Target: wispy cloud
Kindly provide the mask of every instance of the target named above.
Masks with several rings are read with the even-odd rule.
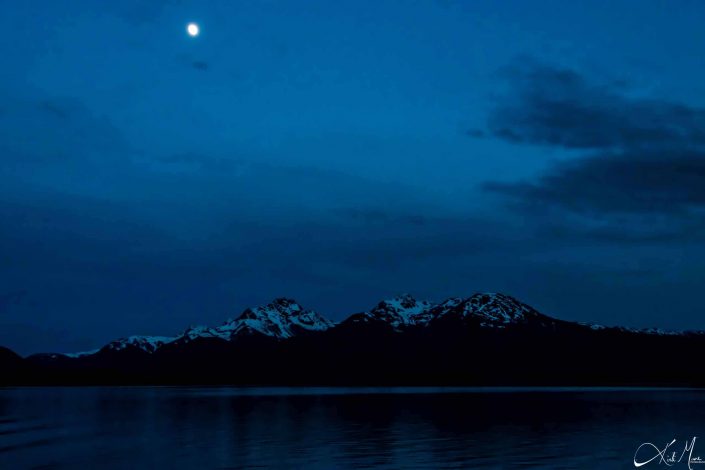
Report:
[[[705,144],[705,109],[659,99],[630,97],[625,92],[624,86],[609,84],[595,84],[574,70],[553,67],[529,61],[520,65],[514,65],[504,69],[502,75],[507,79],[511,92],[500,100],[499,104],[490,115],[488,122],[489,132],[499,138],[510,142],[554,146],[577,149],[611,149],[668,147],[677,146],[700,146]]]

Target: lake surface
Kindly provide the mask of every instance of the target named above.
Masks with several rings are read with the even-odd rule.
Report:
[[[705,393],[693,390],[527,389],[342,388],[285,389],[279,388],[101,387],[93,388],[0,388],[0,468],[305,468],[310,469],[371,468],[634,468],[632,460],[639,444],[649,441],[663,446],[676,437],[678,446],[695,436],[702,436],[702,455],[705,459]],[[656,461],[641,468],[668,468]],[[671,468],[688,468],[684,462]]]

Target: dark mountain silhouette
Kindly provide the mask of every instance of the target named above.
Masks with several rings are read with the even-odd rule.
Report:
[[[704,386],[696,359],[705,351],[705,334],[698,332],[666,332],[574,323],[549,317],[505,294],[476,294],[467,298],[452,298],[438,304],[417,301],[407,294],[381,302],[369,311],[357,313],[336,324],[288,299],[276,299],[269,305],[245,310],[240,316],[215,327],[191,327],[175,337],[134,336],[116,340],[95,351],[67,354],[36,354],[23,359],[6,349],[0,349],[0,365],[3,383],[48,384],[187,384],[346,385],[525,385]]]

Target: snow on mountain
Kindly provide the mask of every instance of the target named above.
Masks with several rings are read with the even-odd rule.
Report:
[[[425,301],[418,301],[408,294],[403,294],[390,299],[381,301],[371,310],[353,315],[346,321],[353,323],[376,323],[381,322],[389,324],[396,330],[412,325],[419,325],[426,324],[431,318],[428,314],[432,304]]]
[[[213,328],[205,326],[191,326],[184,331],[175,341],[183,341],[187,342],[199,338],[217,338],[226,340],[230,339],[230,332],[221,331],[217,328]]]
[[[89,356],[97,353],[100,349],[96,349],[92,350],[73,353],[65,353],[62,355],[71,358],[78,358],[86,356]]]
[[[425,301],[419,301],[407,294],[402,295],[381,302],[371,310],[353,315],[344,322],[361,324],[370,323],[385,323],[398,331],[410,326],[424,326],[442,317],[457,317],[477,321],[483,327],[503,328],[510,324],[522,324],[535,319],[548,319],[527,305],[522,303],[511,297],[497,293],[479,293],[467,298],[450,298],[439,304],[435,305]]]
[[[645,334],[649,335],[668,336],[697,335],[702,335],[704,332],[696,331],[678,331],[666,330],[659,328],[637,328],[617,326],[605,326],[600,324],[581,322],[578,323],[581,325],[587,327],[595,331],[616,331],[624,333]]]
[[[449,316],[456,316],[463,319],[479,320],[480,326],[502,328],[510,324],[523,324],[533,319],[546,318],[529,306],[509,296],[499,293],[478,293],[466,298],[451,298],[432,308],[428,313],[431,318],[438,318]]]
[[[279,339],[286,339],[306,331],[322,331],[334,326],[332,322],[311,310],[305,310],[294,300],[282,298],[278,298],[268,305],[246,309],[238,318],[229,320],[217,327],[199,326],[191,326],[180,335],[175,337],[157,336],[132,336],[118,339],[109,343],[100,350],[121,351],[131,348],[136,348],[146,352],[152,353],[164,345],[173,342],[188,342],[198,339],[215,338],[230,341],[242,335],[260,334]],[[67,357],[76,358],[91,355],[99,351],[62,354]]]
[[[323,331],[333,326],[332,322],[311,310],[305,310],[294,300],[282,298],[278,298],[268,305],[246,309],[236,320],[229,320],[215,330],[229,339],[241,334],[259,333],[268,336],[280,339],[286,339],[304,331]]]
[[[675,331],[667,330],[651,327],[649,328],[637,330],[637,332],[648,334],[666,336],[671,336],[680,335],[683,333]]]
[[[107,344],[103,349],[114,351],[121,351],[131,347],[136,348],[149,353],[152,353],[165,344],[169,343],[177,339],[176,337],[154,336],[129,336],[131,337],[122,338],[115,340]]]

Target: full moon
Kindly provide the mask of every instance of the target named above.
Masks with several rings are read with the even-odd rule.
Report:
[[[186,28],[189,35],[193,37],[195,37],[199,35],[200,30],[199,26],[195,23],[189,23]]]

